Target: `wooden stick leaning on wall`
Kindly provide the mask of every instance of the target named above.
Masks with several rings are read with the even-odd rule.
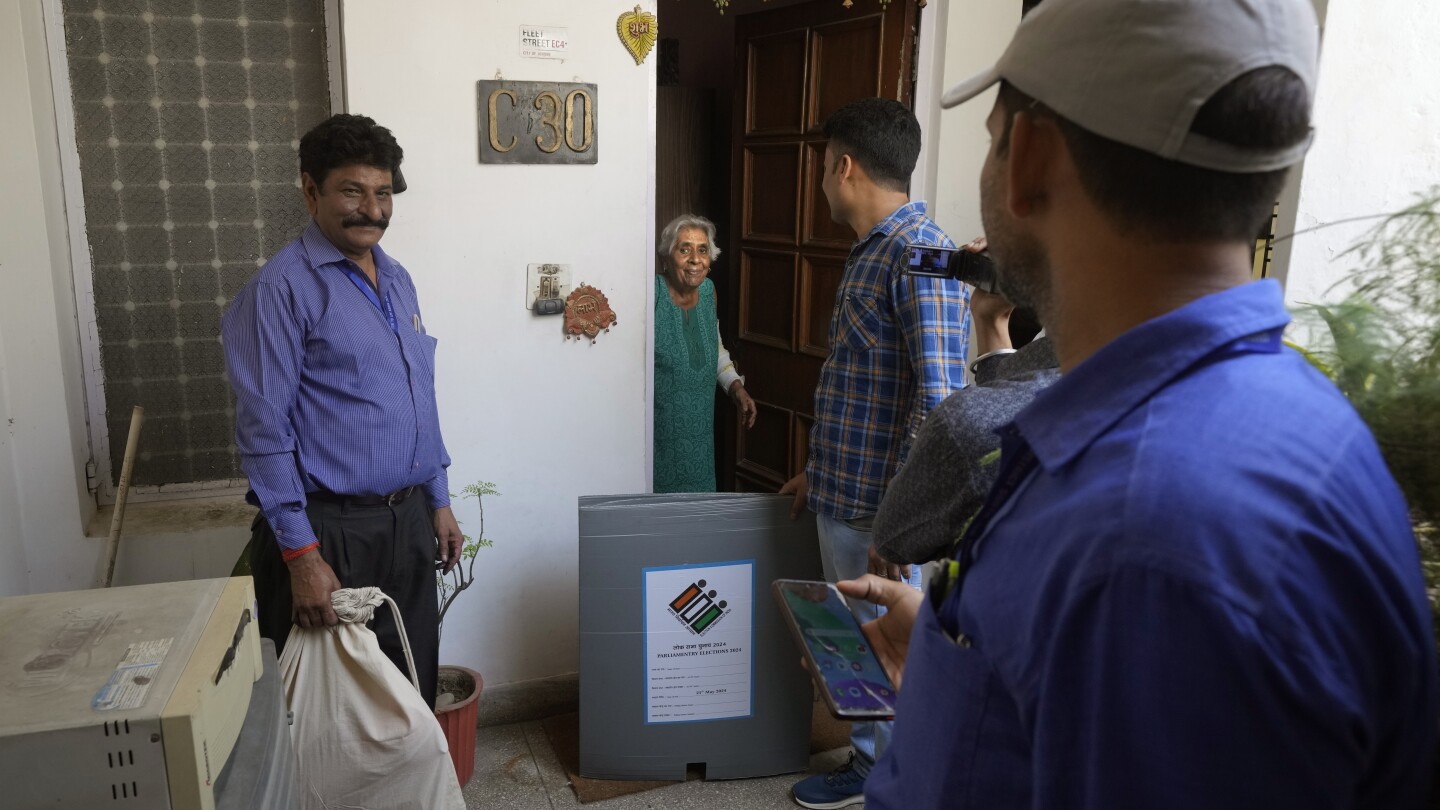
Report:
[[[116,494],[107,546],[105,568],[101,587],[109,588],[112,584],[127,497],[141,429],[144,419],[144,407],[134,406]]]

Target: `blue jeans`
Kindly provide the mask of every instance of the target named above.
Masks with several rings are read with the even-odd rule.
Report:
[[[866,573],[868,566],[868,549],[872,542],[872,534],[867,526],[862,528],[832,517],[816,514],[822,562],[826,579],[830,582],[858,578]],[[851,742],[856,754],[854,768],[861,775],[867,775],[875,762],[891,741],[893,721],[852,723]],[[884,609],[861,600],[848,600],[852,614],[861,625],[883,615]],[[918,590],[921,586],[920,566],[913,564],[908,584]]]

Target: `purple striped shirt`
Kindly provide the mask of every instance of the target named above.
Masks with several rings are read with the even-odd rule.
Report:
[[[229,380],[236,395],[236,445],[252,491],[246,498],[259,507],[284,548],[302,548],[316,539],[305,512],[306,493],[321,490],[347,495],[382,495],[414,485],[423,485],[434,508],[448,505],[448,456],[441,437],[434,388],[435,339],[425,333],[413,282],[404,267],[374,247],[380,301],[389,296],[399,329],[394,331],[381,311],[352,280],[348,270],[361,271],[332,245],[313,221],[304,233],[273,256],[239,292],[220,323]]]

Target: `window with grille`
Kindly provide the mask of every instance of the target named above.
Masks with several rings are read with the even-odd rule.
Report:
[[[308,219],[298,186],[298,138],[330,113],[323,0],[61,0],[94,298],[102,376],[105,407],[112,481],[117,479],[132,405],[144,405],[147,417],[132,482],[140,486],[242,479],[234,439],[234,404],[225,378],[218,322],[227,302],[266,259],[301,232]]]
[[[1279,203],[1277,202],[1272,210],[1272,215],[1268,220],[1257,237],[1255,249],[1252,255],[1252,275],[1256,280],[1270,277],[1274,243],[1276,238],[1275,232],[1279,211]]]

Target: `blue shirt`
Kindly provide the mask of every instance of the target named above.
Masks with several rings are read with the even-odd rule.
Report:
[[[423,484],[433,507],[448,505],[447,455],[440,433],[434,389],[435,338],[425,333],[414,285],[405,269],[376,246],[373,250],[378,280],[378,308],[351,278],[362,270],[333,247],[313,221],[303,235],[276,253],[241,290],[224,315],[221,326],[229,381],[236,395],[237,447],[251,486],[250,500],[259,506],[284,548],[300,548],[316,541],[305,511],[306,493],[321,490],[347,495],[380,495]],[[394,330],[382,309],[387,299],[396,319]]]
[[[1228,808],[1419,808],[1428,786],[1440,708],[1430,614],[1405,504],[1367,428],[1336,389],[1279,340],[1288,319],[1278,285],[1267,280],[1214,294],[1133,329],[1066,374],[1003,430],[1002,466],[1033,452],[1037,464],[981,536],[969,577],[936,608],[927,596],[912,637],[892,745],[867,781],[867,808]]]
[[[829,331],[830,352],[822,368],[815,395],[815,421],[810,437],[807,476],[809,508],[816,513],[842,519],[876,514],[887,484],[904,460],[926,414],[964,383],[970,318],[968,288],[958,281],[905,275],[906,249],[912,244],[954,247],[954,243],[925,213],[925,203],[917,201],[905,204],[879,223],[853,247],[836,295]]]

